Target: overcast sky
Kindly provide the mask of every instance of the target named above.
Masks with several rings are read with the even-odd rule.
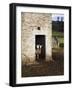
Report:
[[[64,22],[64,15],[62,14],[52,14],[52,19],[53,21],[57,21],[57,17],[59,17],[59,20],[60,22],[62,17]]]

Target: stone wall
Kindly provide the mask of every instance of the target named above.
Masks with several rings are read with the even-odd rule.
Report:
[[[46,61],[49,61],[51,59],[52,55],[52,16],[51,18],[52,15],[51,14],[43,13],[31,13],[25,12],[27,13],[23,12],[21,14],[21,58],[24,64],[25,63],[30,63],[35,62],[35,35],[45,35],[46,37],[46,41],[45,39],[46,43]],[[40,27],[40,30],[36,29],[39,27]]]

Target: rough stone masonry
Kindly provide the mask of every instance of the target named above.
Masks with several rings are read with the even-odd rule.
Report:
[[[45,47],[46,51],[45,49],[46,53],[45,51],[46,55],[46,57],[45,61],[48,61],[52,59],[52,14],[48,13],[40,13],[26,12],[21,12],[21,59],[24,65],[26,62],[27,64],[36,62],[35,55],[35,35],[45,35],[45,45],[46,45]],[[38,27],[40,27],[40,30],[38,30]]]

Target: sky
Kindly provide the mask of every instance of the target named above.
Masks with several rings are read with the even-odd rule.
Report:
[[[62,17],[64,22],[64,15],[62,14],[52,14],[52,19],[53,21],[57,21],[58,16],[59,18],[59,20],[60,22]]]

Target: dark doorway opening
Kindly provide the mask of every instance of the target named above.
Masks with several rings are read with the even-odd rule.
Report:
[[[35,46],[36,56],[36,60],[40,62],[41,62],[45,60],[45,35],[35,35]]]

